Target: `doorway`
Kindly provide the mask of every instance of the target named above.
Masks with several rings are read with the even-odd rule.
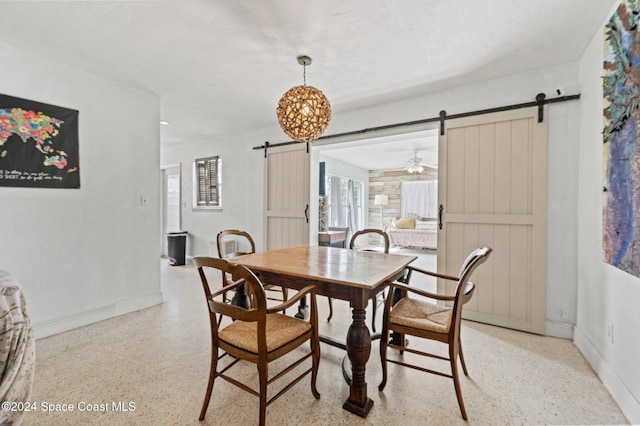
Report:
[[[163,182],[162,207],[162,228],[161,232],[162,246],[162,257],[168,257],[168,251],[167,234],[170,232],[176,232],[181,231],[181,209],[182,205],[181,194],[181,164],[162,166]]]
[[[414,222],[419,228],[432,227],[427,230],[419,229],[411,230],[403,229],[392,235],[397,238],[392,243],[391,253],[415,254],[419,258],[415,265],[434,270],[437,262],[437,231],[436,226],[437,208],[426,208],[437,205],[437,191],[431,191],[432,200],[421,200],[414,203],[407,203],[407,187],[415,183],[431,183],[430,188],[437,188],[438,170],[438,129],[423,129],[404,133],[387,135],[352,141],[332,143],[320,142],[313,144],[317,154],[313,159],[324,163],[324,176],[319,177],[325,184],[325,199],[322,201],[322,191],[316,202],[325,204],[327,226],[338,226],[334,222],[346,218],[341,226],[355,225],[359,228],[349,229],[350,234],[365,228],[374,228],[386,231],[390,236],[394,225],[401,217],[411,214],[418,214],[421,219]],[[353,210],[331,190],[339,186],[342,199],[347,192],[348,182],[362,183],[360,196],[355,198]],[[414,284],[426,290],[435,291],[437,281],[427,278],[423,284],[420,276]],[[337,205],[343,215],[336,215],[333,208]],[[425,236],[417,239],[411,232]],[[351,217],[351,211],[362,214]],[[318,214],[322,217],[322,208],[318,207]],[[357,206],[357,199],[362,199],[361,206]],[[412,191],[415,197],[419,191]],[[359,191],[353,191],[354,196]]]
[[[373,228],[384,229],[392,226],[392,222],[410,213],[423,213],[421,217],[426,215],[425,211],[403,211],[411,208],[402,200],[402,187],[404,182],[427,181],[437,182],[438,170],[438,137],[436,128],[376,137],[352,141],[333,143],[315,143],[314,148],[318,153],[318,162],[324,162],[324,176],[319,177],[325,184],[325,188],[330,187],[331,178],[336,182],[363,182],[361,197],[363,201],[361,221],[351,221],[358,224],[359,229],[353,229],[352,232],[365,228]],[[437,203],[435,198],[431,204]]]

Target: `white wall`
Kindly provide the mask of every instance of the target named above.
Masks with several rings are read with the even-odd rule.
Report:
[[[601,31],[595,35],[580,63],[582,90],[579,162],[579,185],[578,304],[578,315],[574,341],[590,363],[632,424],[640,424],[640,370],[637,365],[640,354],[640,310],[638,306],[640,299],[640,280],[603,262],[602,245],[602,210],[603,161],[602,116],[603,100],[602,95],[603,35]],[[607,334],[608,324],[613,325],[613,343]]]
[[[251,149],[255,146],[260,146],[267,140],[281,138],[279,128],[253,132],[242,132],[194,141],[184,144],[163,149],[161,153],[161,164],[182,164],[182,200],[186,202],[186,207],[182,208],[182,229],[190,233],[187,242],[187,256],[204,255],[217,255],[215,241],[218,232],[225,229],[240,229],[250,233],[254,239],[258,250],[262,249],[264,243],[263,236],[263,169],[264,151]],[[192,209],[193,161],[197,158],[206,157],[219,154],[222,161],[222,182],[221,187],[222,211],[198,211]],[[316,166],[315,174],[319,173]],[[315,181],[317,186],[317,175]]]
[[[152,305],[161,303],[158,232],[160,228],[159,119],[159,98],[154,96],[0,43],[0,93],[79,110],[79,150],[81,189],[0,188],[0,268],[8,270],[23,286],[37,338]],[[142,208],[138,202],[141,195],[149,196],[150,205]]]
[[[325,155],[320,150],[319,157],[319,161],[325,161],[325,173],[331,175],[338,176],[344,178],[356,180],[366,183],[368,182],[369,174],[368,170],[355,166]]]

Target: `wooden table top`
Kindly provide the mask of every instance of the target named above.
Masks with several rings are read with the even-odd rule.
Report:
[[[368,252],[363,252],[332,247],[301,245],[241,256],[233,259],[234,263],[245,265],[253,270],[283,274],[288,276],[325,281],[354,287],[369,288],[374,288],[383,283],[403,269],[418,257],[414,256]]]

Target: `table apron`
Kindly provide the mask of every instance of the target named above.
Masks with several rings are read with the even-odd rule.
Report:
[[[330,297],[351,302],[353,304],[366,307],[368,300],[383,290],[391,283],[399,278],[403,275],[403,271],[400,271],[388,280],[372,288],[361,287],[344,285],[317,279],[294,277],[278,273],[267,271],[258,271],[254,271],[263,284],[268,284],[286,287],[291,289],[300,290],[309,285],[316,285],[315,290],[316,294]]]

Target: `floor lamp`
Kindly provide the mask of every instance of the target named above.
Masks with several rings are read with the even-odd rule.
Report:
[[[388,205],[388,195],[387,195],[381,194],[383,195],[375,195],[374,201],[374,205],[379,206],[380,206],[380,228],[384,230],[383,221],[383,206],[384,206]]]

